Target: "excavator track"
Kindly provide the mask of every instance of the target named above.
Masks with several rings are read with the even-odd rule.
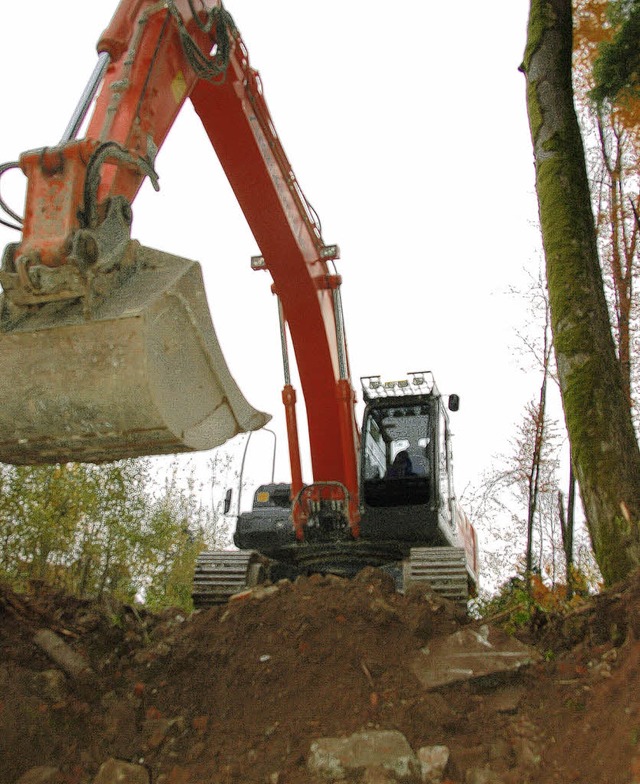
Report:
[[[201,609],[226,603],[231,596],[248,588],[255,587],[261,580],[263,565],[263,560],[259,554],[252,550],[241,550],[239,551],[204,551],[198,557],[196,563],[192,594],[192,598],[195,609]]]
[[[438,595],[458,603],[466,603],[469,597],[469,588],[465,552],[463,548],[449,547],[433,547],[429,548],[411,548],[410,557],[403,564],[403,582],[405,590],[412,584],[425,581],[433,591]]]
[[[193,585],[192,598],[196,610],[226,603],[231,596],[258,585],[263,581],[267,560],[254,550],[233,551],[204,551],[197,558]],[[412,584],[424,582],[438,595],[460,604],[466,603],[469,597],[469,587],[464,548],[447,547],[411,548],[409,558],[402,563],[402,587],[405,592]]]

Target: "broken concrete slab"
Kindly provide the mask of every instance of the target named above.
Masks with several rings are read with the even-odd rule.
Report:
[[[393,730],[381,730],[356,733],[348,737],[336,737],[320,738],[311,744],[307,765],[310,771],[329,780],[345,778],[347,775],[362,774],[366,769],[377,768],[390,772],[397,780],[411,780],[416,781],[420,779],[420,765],[408,741],[400,732]]]
[[[496,627],[484,625],[477,629],[465,628],[445,637],[441,637],[430,640],[428,645],[421,649],[411,662],[411,669],[426,689],[431,689],[457,682],[484,678],[502,673],[515,671],[540,659],[539,652],[510,637]]]

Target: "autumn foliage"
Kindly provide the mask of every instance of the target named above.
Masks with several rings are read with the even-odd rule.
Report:
[[[630,5],[637,26],[640,15],[640,5],[602,0],[574,0],[574,43],[573,76],[575,99],[586,149],[593,207],[598,235],[598,249],[609,294],[609,301],[618,352],[627,396],[631,403],[634,398],[634,386],[638,385],[638,371],[634,359],[634,344],[638,339],[639,314],[634,300],[635,280],[637,273],[640,224],[640,101],[637,83],[619,87],[614,98],[602,98],[606,92],[598,81],[603,57],[619,37],[624,17],[620,10],[623,5]],[[636,60],[640,51],[640,38],[635,42]]]

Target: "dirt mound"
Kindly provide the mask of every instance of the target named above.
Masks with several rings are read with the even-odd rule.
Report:
[[[589,782],[593,784],[629,784],[640,759],[640,642],[640,577],[592,600],[570,614],[538,623],[528,640],[541,653],[542,662],[508,676],[473,679],[426,692],[408,664],[420,648],[471,623],[452,604],[416,589],[404,597],[395,593],[392,582],[380,571],[366,570],[353,580],[316,576],[262,588],[221,607],[186,617],[175,609],[156,616],[123,605],[82,601],[36,586],[29,595],[17,595],[0,585],[0,783],[14,784],[35,766],[49,766],[40,780],[57,784],[92,784],[102,763],[114,757],[143,767],[151,784],[299,784],[318,781],[305,767],[312,740],[326,736],[345,736],[360,730],[399,730],[414,748],[445,745],[451,753],[445,775],[452,782]],[[59,651],[45,653],[41,630],[53,632]],[[88,668],[73,669],[74,656],[81,656]]]

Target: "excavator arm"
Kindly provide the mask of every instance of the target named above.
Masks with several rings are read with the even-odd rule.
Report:
[[[87,92],[58,147],[25,152],[19,162],[28,180],[22,240],[5,250],[0,278],[4,290],[0,320],[0,359],[6,369],[3,396],[12,402],[0,416],[0,459],[17,463],[115,459],[132,455],[212,448],[238,432],[262,426],[268,420],[244,401],[227,370],[210,322],[198,264],[139,246],[129,235],[132,203],[145,176],[155,180],[155,156],[187,98],[192,101],[263,255],[254,264],[271,272],[283,319],[291,334],[307,411],[314,484],[343,488],[353,532],[358,533],[358,433],[340,304],[340,277],[328,268],[338,249],[324,244],[318,223],[297,182],[270,117],[258,73],[250,67],[247,49],[229,14],[218,0],[122,0],[98,44],[99,62]],[[296,428],[294,391],[286,374],[283,395],[287,416],[294,494],[303,492]],[[84,138],[75,137],[91,95],[100,89]]]

